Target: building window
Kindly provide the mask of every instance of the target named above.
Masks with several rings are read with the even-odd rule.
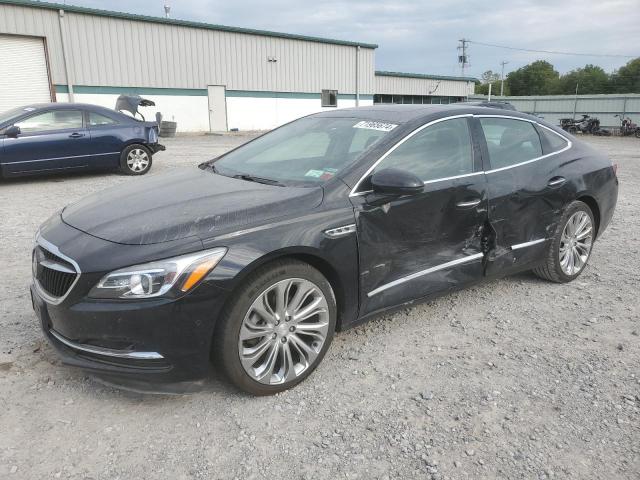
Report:
[[[322,90],[321,97],[321,107],[337,107],[338,91],[336,90]]]

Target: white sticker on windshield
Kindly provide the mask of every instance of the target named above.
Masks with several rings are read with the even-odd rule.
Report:
[[[370,121],[361,121],[354,125],[353,128],[369,129],[381,131],[388,132],[392,130],[398,126],[395,124],[382,122]]]

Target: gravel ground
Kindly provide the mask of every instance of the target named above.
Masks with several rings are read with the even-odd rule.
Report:
[[[640,141],[632,138],[588,138],[589,142],[608,152],[619,165],[620,195],[615,220],[596,245],[589,265],[579,279],[568,285],[547,284],[528,273],[494,281],[383,317],[337,335],[322,365],[308,380],[295,389],[273,397],[255,398],[242,395],[214,377],[201,392],[187,396],[155,396],[130,393],[101,385],[82,372],[60,364],[51,348],[42,340],[29,298],[31,243],[37,226],[62,206],[86,194],[117,183],[140,180],[115,174],[85,175],[0,182],[0,266],[0,478],[5,479],[71,478],[76,479],[318,478],[535,479],[640,479],[640,241]],[[151,175],[197,163],[248,139],[248,136],[182,137],[165,141],[169,151],[157,154]]]

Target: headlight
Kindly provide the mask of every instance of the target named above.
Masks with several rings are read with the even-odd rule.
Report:
[[[96,286],[90,291],[89,296],[93,298],[114,299],[134,299],[158,297],[170,293],[176,295],[187,292],[193,288],[216,266],[226,253],[227,248],[218,248],[210,250],[129,267],[114,271],[104,276]]]

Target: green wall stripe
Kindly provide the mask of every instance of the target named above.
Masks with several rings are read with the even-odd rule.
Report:
[[[132,87],[97,86],[74,85],[73,89],[74,93],[83,94],[81,93],[92,94],[126,94],[149,95],[161,95],[184,96],[207,96],[207,89],[193,89],[171,88]],[[68,89],[67,85],[55,85],[56,92],[61,93],[68,93]]]
[[[162,88],[140,87],[91,86],[81,85],[76,85],[73,87],[74,93],[81,94],[115,94],[156,95],[185,96],[207,96],[207,89]],[[226,90],[226,97],[267,98],[312,99],[321,99],[321,93],[290,92],[260,91],[230,90]],[[355,94],[338,94],[339,100],[355,100]],[[56,93],[68,93],[68,89],[67,85],[55,85]],[[360,100],[373,100],[373,95],[360,95]]]

